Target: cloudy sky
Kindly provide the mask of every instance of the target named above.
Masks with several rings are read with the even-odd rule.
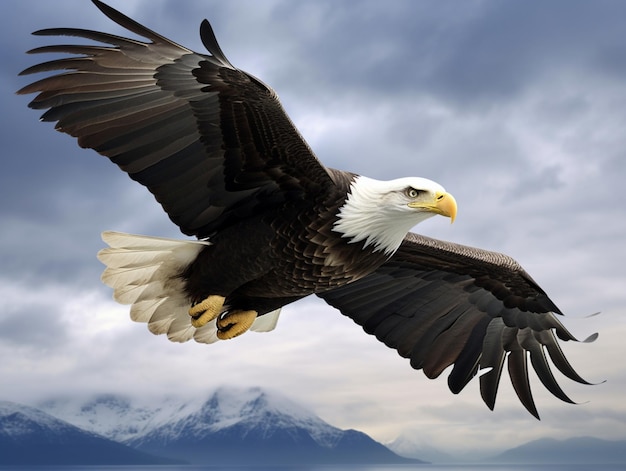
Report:
[[[600,339],[592,344],[564,344],[564,349],[579,372],[597,386],[583,386],[561,379],[566,392],[581,405],[566,405],[533,383],[542,422],[534,420],[518,402],[505,377],[494,413],[482,404],[475,381],[456,397],[448,391],[444,376],[433,382],[319,299],[307,299],[286,308],[274,333],[250,334],[217,345],[173,344],[128,319],[128,307],[116,305],[98,278],[103,267],[94,256],[103,246],[99,232],[110,229],[171,237],[180,236],[153,198],[105,159],[38,121],[39,113],[26,108],[30,98],[13,94],[30,80],[16,74],[39,59],[23,52],[55,39],[31,37],[30,32],[45,27],[71,26],[122,33],[87,0],[24,1],[4,0],[0,5],[2,115],[0,196],[0,399],[31,403],[49,395],[116,392],[134,395],[201,395],[222,384],[256,385],[277,389],[308,406],[337,427],[359,429],[384,442],[407,430],[419,441],[453,451],[503,447],[544,436],[559,438],[586,435],[626,440],[626,314],[626,26],[626,3],[618,0],[528,2],[498,0],[418,1],[319,1],[109,0],[110,4],[166,36],[193,49],[203,51],[198,35],[199,21],[208,17],[230,62],[269,83],[320,159],[328,165],[382,179],[413,175],[435,179],[456,196],[460,208],[456,224],[436,217],[418,227],[426,235],[508,253],[521,262],[566,314],[565,325],[581,339],[598,330]]]

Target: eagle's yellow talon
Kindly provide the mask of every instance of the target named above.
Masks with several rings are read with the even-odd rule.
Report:
[[[232,311],[217,319],[217,325],[218,329],[217,333],[217,337],[222,340],[230,339],[240,335],[247,331],[253,324],[257,316],[257,311],[253,310],[238,310],[236,311]]]
[[[224,296],[216,295],[210,295],[202,301],[191,306],[188,312],[192,318],[191,323],[194,327],[198,328],[203,326],[213,319],[217,318],[221,311],[225,300]]]

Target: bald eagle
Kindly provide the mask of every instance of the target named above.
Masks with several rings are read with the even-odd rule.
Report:
[[[64,53],[72,55],[30,67],[21,74],[62,71],[23,87],[18,94],[38,93],[29,106],[46,110],[41,120],[56,122],[56,128],[77,138],[80,147],[91,148],[110,159],[134,180],[147,187],[180,230],[196,240],[175,240],[105,231],[102,238],[110,246],[99,253],[99,259],[107,266],[101,279],[114,289],[115,300],[130,305],[131,318],[179,343],[192,339],[207,343],[233,338],[249,330],[272,331],[281,307],[309,295],[316,294],[433,379],[453,364],[448,380],[450,390],[457,394],[481,369],[480,389],[483,400],[492,409],[505,362],[516,394],[529,412],[538,417],[528,379],[528,358],[544,386],[563,401],[572,402],[557,383],[548,364],[546,350],[555,367],[572,380],[586,384],[564,357],[557,340],[576,340],[557,319],[558,308],[517,262],[505,255],[432,239],[408,231],[434,214],[454,219],[457,208],[454,198],[439,184],[421,177],[381,181],[323,166],[284,112],[274,91],[255,77],[234,67],[223,53],[207,20],[202,21],[199,34],[209,54],[196,53],[150,30],[98,0],[92,1],[107,17],[148,41],[142,41],[89,30],[66,28],[40,30],[33,34],[44,36],[71,36],[93,40],[100,45],[47,45],[29,53]]]

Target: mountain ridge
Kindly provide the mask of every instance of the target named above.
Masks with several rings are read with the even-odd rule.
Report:
[[[355,430],[342,430],[325,422],[311,411],[279,393],[255,387],[251,388],[220,387],[203,398],[184,399],[166,398],[152,404],[117,395],[99,395],[83,401],[56,399],[39,403],[44,410],[79,426],[128,445],[138,450],[196,464],[229,465],[246,465],[262,463],[267,465],[306,464],[417,463],[421,460],[401,457],[363,433]]]
[[[311,411],[279,393],[258,388],[221,387],[204,396],[185,399],[177,397],[133,398],[112,394],[101,394],[82,398],[50,399],[39,404],[43,410],[93,434],[115,440],[142,452],[197,464],[228,465],[335,464],[386,464],[411,462],[511,464],[626,463],[626,441],[611,441],[588,437],[579,437],[562,440],[543,438],[529,442],[494,455],[458,456],[452,450],[444,452],[428,445],[428,440],[420,440],[420,431],[407,431],[385,447],[358,430],[340,430],[325,422]],[[0,424],[0,430],[17,436],[20,432],[16,424],[24,425],[22,421]],[[41,424],[53,433],[58,424],[50,426],[49,418],[31,415],[31,419],[39,417]]]
[[[181,463],[181,461],[158,457],[135,449],[92,432],[83,430],[67,422],[52,416],[38,409],[9,401],[0,401],[0,465],[152,465]]]
[[[477,450],[472,455],[465,452],[461,454],[441,450],[429,445],[427,440],[422,439],[420,430],[407,430],[385,446],[401,456],[410,457],[418,456],[422,459],[439,464],[484,464],[489,466],[498,464],[527,465],[562,465],[575,464],[598,465],[626,464],[626,440],[607,440],[593,437],[583,436],[561,439],[545,437],[530,441],[495,454]]]
[[[484,462],[515,464],[594,464],[626,464],[626,440],[607,440],[585,436],[579,436],[561,440],[547,437],[537,439],[507,450],[486,460]]]

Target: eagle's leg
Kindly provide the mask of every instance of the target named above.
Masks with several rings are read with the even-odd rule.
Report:
[[[218,295],[211,295],[199,302],[192,305],[188,312],[192,319],[191,322],[194,327],[198,328],[203,326],[210,321],[216,318],[221,312],[225,299],[225,297]]]
[[[248,330],[256,319],[258,313],[254,310],[235,310],[224,314],[218,318],[216,323],[218,328],[217,337],[222,340],[225,340],[233,338],[242,334]]]

